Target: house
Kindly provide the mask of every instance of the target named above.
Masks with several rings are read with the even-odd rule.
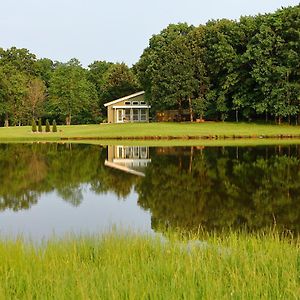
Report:
[[[145,170],[151,162],[149,151],[149,147],[139,146],[108,146],[107,155],[107,160],[105,160],[105,166],[123,171],[124,172],[138,176],[145,177]]]
[[[144,96],[145,92],[141,91],[125,97],[104,104],[105,107],[107,107],[107,111],[108,123],[116,123],[137,122],[149,122],[149,111],[150,107],[145,101]]]

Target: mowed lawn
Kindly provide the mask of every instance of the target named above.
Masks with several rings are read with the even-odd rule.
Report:
[[[134,123],[122,124],[80,125],[62,126],[58,126],[58,133],[31,133],[31,126],[0,128],[0,140],[6,141],[13,140],[30,140],[34,141],[39,140],[59,140],[62,138],[121,138],[138,137],[142,138],[147,137],[180,137],[184,138],[196,136],[199,137],[217,137],[221,138],[242,137],[276,137],[282,135],[289,135],[300,136],[300,126],[280,125],[268,125],[251,123],[209,122],[204,123],[154,123],[132,124]]]

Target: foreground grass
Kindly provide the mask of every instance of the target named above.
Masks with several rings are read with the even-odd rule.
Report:
[[[62,138],[68,138],[72,139],[79,138],[123,138],[166,137],[180,137],[184,138],[191,137],[210,137],[229,138],[242,136],[253,137],[276,137],[282,135],[296,135],[300,136],[300,126],[278,125],[264,125],[252,123],[207,122],[202,124],[194,123],[148,123],[136,124],[132,123],[124,124],[86,125],[58,126],[59,132],[55,133],[32,133],[30,126],[18,127],[0,128],[0,141],[12,141],[16,140],[29,141],[56,141]]]
[[[29,245],[21,241],[0,241],[0,298],[6,299],[153,299],[297,299],[300,294],[299,284],[300,266],[300,258],[299,241],[282,239],[276,234],[249,235],[232,233],[222,237],[211,235],[206,237],[206,243],[162,242],[151,237],[112,233],[100,238],[93,237],[73,238],[63,241],[53,240],[42,246]]]

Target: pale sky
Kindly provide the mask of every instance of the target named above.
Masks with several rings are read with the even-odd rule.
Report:
[[[104,1],[98,0],[0,0],[0,47],[7,48],[14,46],[28,49],[40,58],[45,57],[55,60],[66,62],[71,58],[76,57],[86,66],[96,60],[105,60],[115,62],[124,62],[130,65],[137,62],[144,49],[148,46],[149,39],[153,34],[157,34],[170,23],[186,22],[194,25],[205,24],[208,20],[224,18],[237,19],[242,15],[254,15],[260,13],[273,12],[279,8],[299,4],[299,0],[184,0],[110,0]]]

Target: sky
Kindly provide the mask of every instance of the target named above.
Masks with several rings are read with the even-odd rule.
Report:
[[[208,20],[221,18],[238,19],[242,15],[255,15],[259,13],[273,12],[282,7],[300,4],[298,0],[179,0],[43,0],[0,0],[0,47],[7,49],[13,46],[20,48],[26,48],[40,58],[46,57],[56,61],[65,62],[74,57],[78,58],[85,67],[96,60],[103,60],[115,62],[124,62],[129,65],[136,63],[144,49],[148,46],[148,42],[152,35],[158,33],[170,23],[186,22],[194,25],[205,24]]]

